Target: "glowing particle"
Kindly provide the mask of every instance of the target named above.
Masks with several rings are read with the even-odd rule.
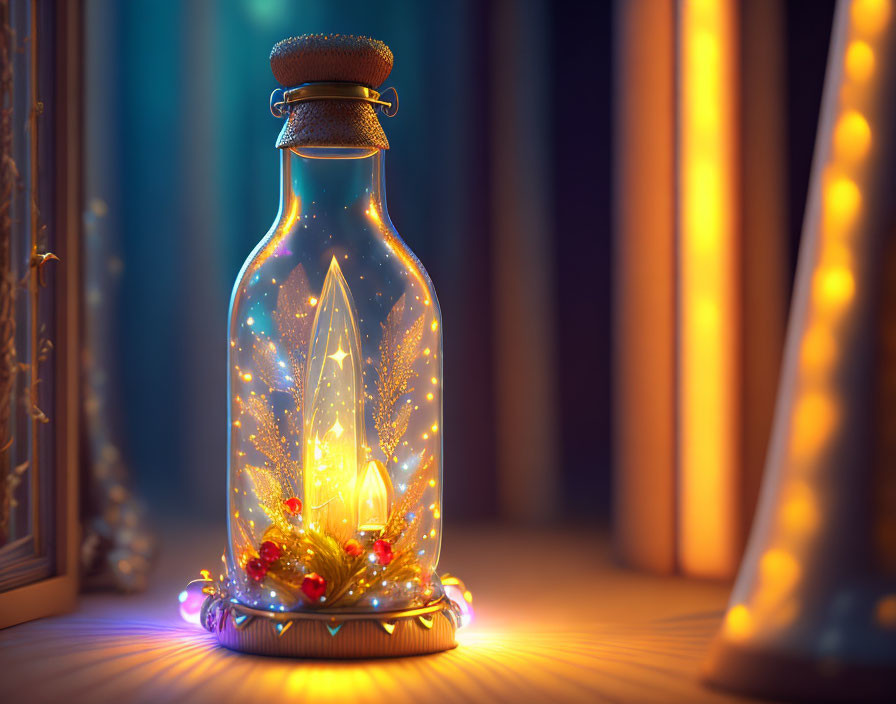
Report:
[[[345,357],[350,356],[346,352],[342,350],[340,341],[336,352],[327,356],[335,361],[336,361],[339,366],[340,370],[343,369],[343,364]]]
[[[318,300],[318,299],[312,296],[308,300],[309,304],[313,306],[317,304]]]
[[[423,350],[423,354],[426,356],[430,355],[431,353],[430,347],[429,349],[428,347]]]
[[[437,424],[433,424],[431,427],[431,431],[435,434],[438,430],[438,426]]]
[[[434,395],[432,392],[428,392],[426,396],[427,400],[433,401]]]
[[[438,324],[436,320],[433,320],[430,327],[432,331],[436,331],[438,327]]]
[[[431,383],[434,385],[438,385],[438,381],[436,377],[432,377],[431,379]]]
[[[434,479],[430,479],[429,482],[429,486],[431,487],[435,487],[436,483]]]
[[[254,318],[250,316],[251,317],[248,317],[246,323],[250,326],[254,325]]]
[[[252,381],[253,377],[251,373],[246,372],[242,375],[242,379],[247,382]]]

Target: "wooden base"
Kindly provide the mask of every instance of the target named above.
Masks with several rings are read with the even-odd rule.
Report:
[[[449,601],[444,600],[427,607],[383,614],[363,613],[330,615],[318,612],[306,613],[274,613],[262,611],[210,598],[205,622],[210,631],[215,633],[220,644],[234,651],[284,657],[309,658],[358,659],[405,656],[439,652],[456,647],[455,635],[458,619]]]

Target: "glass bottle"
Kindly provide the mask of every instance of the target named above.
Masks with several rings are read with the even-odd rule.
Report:
[[[280,146],[281,204],[274,224],[245,262],[233,289],[229,320],[229,501],[228,592],[240,603],[251,608],[278,611],[335,610],[394,610],[431,603],[443,594],[435,571],[440,550],[442,385],[441,317],[433,286],[422,265],[398,235],[386,209],[382,146],[315,145]]]

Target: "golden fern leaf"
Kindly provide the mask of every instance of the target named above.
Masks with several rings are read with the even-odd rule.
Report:
[[[392,420],[383,424],[381,428],[378,427],[379,435],[380,447],[384,454],[387,462],[394,458],[394,453],[407,429],[409,422],[412,410],[411,404],[402,404]]]
[[[300,533],[286,532],[272,524],[264,534],[263,540],[270,540],[281,546],[282,557],[270,566],[268,576],[274,585],[297,601],[310,608],[327,609],[353,606],[363,597],[386,593],[390,590],[409,581],[418,581],[421,571],[412,546],[396,553],[394,559],[386,566],[369,562],[366,552],[354,557],[346,553],[343,545],[330,536],[308,529]],[[308,602],[300,590],[305,575],[312,572],[321,575],[326,581],[325,602]]]
[[[263,467],[247,465],[244,470],[249,475],[261,508],[273,525],[284,534],[289,534],[292,528],[284,509],[284,487],[272,472]]]
[[[393,559],[382,571],[379,576],[380,579],[389,582],[405,582],[413,580],[419,576],[421,570],[412,550],[406,550],[397,554]]]
[[[297,411],[303,413],[305,362],[311,328],[314,316],[311,291],[307,277],[302,265],[297,265],[279,288],[276,310],[271,314],[278,329],[289,365],[292,379],[291,387]]]
[[[413,550],[416,545],[416,533],[420,520],[420,514],[415,512],[414,518],[409,522],[405,526],[399,535],[395,539],[394,544],[397,549],[401,548],[410,541],[411,543],[408,547],[408,549]]]
[[[414,362],[417,360],[424,329],[424,316],[422,315],[416,319],[402,339],[400,344],[394,355],[394,362],[390,371],[390,380],[392,384],[391,392],[394,396],[393,406],[401,395],[407,391],[409,383],[416,375],[413,369]]]
[[[252,355],[255,374],[263,383],[267,385],[270,391],[289,391],[292,385],[287,379],[283,369],[280,365],[280,361],[274,341],[264,338],[256,337],[253,344]]]
[[[231,522],[231,538],[233,542],[233,553],[238,565],[242,568],[245,567],[246,562],[249,558],[257,555],[257,546],[253,537],[247,529],[243,521],[238,519]],[[231,512],[234,512],[236,508],[235,502],[231,502]]]
[[[408,426],[411,410],[410,405],[400,407],[396,413],[396,406],[402,395],[406,393],[411,382],[415,377],[414,364],[418,357],[424,328],[424,318],[422,314],[405,333],[402,325],[405,313],[406,301],[404,293],[396,302],[388,315],[385,323],[381,325],[383,332],[379,347],[380,357],[376,383],[377,396],[374,414],[374,424],[378,434],[380,448],[384,454],[386,462],[390,461]]]
[[[255,422],[255,433],[250,433],[249,438],[256,450],[268,458],[277,472],[285,478],[288,477],[293,464],[285,437],[280,434],[279,427],[273,409],[267,399],[260,396],[250,396],[243,405]]]
[[[429,483],[429,470],[433,461],[433,455],[421,460],[419,466],[408,485],[407,489],[393,508],[388,521],[382,533],[382,538],[391,542],[395,543],[409,525],[408,515],[416,509]]]

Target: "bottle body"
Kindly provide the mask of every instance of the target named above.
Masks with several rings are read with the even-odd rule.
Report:
[[[281,207],[275,224],[247,260],[234,287],[229,318],[229,543],[227,562],[231,594],[244,605],[265,610],[391,610],[427,603],[442,593],[435,571],[440,545],[442,441],[442,379],[441,318],[433,287],[422,266],[396,233],[386,210],[380,150],[308,149],[282,152]]]

